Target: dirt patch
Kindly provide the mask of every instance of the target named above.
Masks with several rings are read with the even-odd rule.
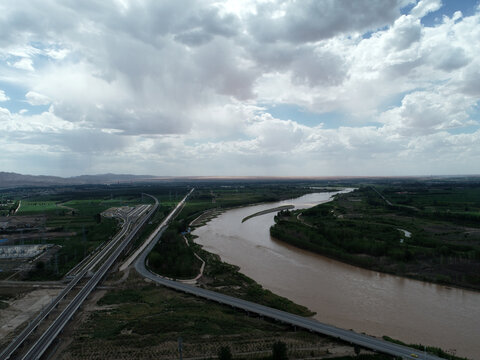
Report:
[[[221,214],[224,210],[222,209],[212,209],[204,212],[190,223],[191,228],[192,227],[199,227],[204,225],[214,218]]]
[[[46,306],[57,296],[61,289],[38,289],[30,292],[19,298],[5,301],[9,305],[6,309],[0,310],[0,339],[4,339],[7,340],[11,338],[16,329],[17,329],[30,319],[34,317],[42,308]]]

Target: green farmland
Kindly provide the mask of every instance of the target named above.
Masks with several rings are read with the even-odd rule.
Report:
[[[20,209],[18,210],[17,215],[30,215],[40,213],[50,213],[60,211],[60,209],[55,202],[51,201],[21,201]]]

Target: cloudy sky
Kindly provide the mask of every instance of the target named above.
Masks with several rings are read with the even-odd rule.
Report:
[[[276,175],[295,176],[480,174],[480,3],[476,0],[324,0],[132,1],[18,0],[0,2],[0,171],[67,176],[110,172],[161,175]]]

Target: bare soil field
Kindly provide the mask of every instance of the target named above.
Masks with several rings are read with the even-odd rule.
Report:
[[[13,288],[7,289],[5,288],[0,290],[1,294],[8,294],[13,297],[3,301],[8,304],[8,307],[0,310],[0,335],[1,343],[3,344],[12,339],[17,332],[21,329],[23,324],[27,323],[31,318],[35,317],[37,313],[57,296],[61,289],[37,289],[29,291],[25,289]]]

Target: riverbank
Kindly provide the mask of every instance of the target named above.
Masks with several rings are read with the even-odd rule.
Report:
[[[205,190],[197,194],[194,192],[185,206],[163,236],[162,241],[158,243],[148,257],[149,265],[155,273],[169,278],[182,279],[195,277],[200,271],[200,267],[204,266],[202,276],[196,280],[198,285],[208,289],[299,315],[304,316],[312,316],[316,313],[303,306],[295,303],[264,288],[252,279],[241,273],[239,267],[222,262],[218,256],[204,249],[193,241],[196,236],[190,234],[196,227],[201,227],[225,211],[250,206],[246,201],[254,199],[267,207],[272,196],[252,197],[259,191],[247,192],[248,196],[243,196],[241,191],[236,191],[233,199],[231,193],[228,194],[228,201],[217,192]],[[289,199],[299,194],[309,193],[313,190],[293,187],[288,191],[284,191],[277,194],[279,199]],[[265,214],[293,208],[293,205],[284,205],[261,211],[246,217],[250,218]],[[211,204],[204,201],[206,195],[216,199],[216,204],[224,204],[225,208],[211,208]],[[181,240],[184,235],[187,240],[188,244]],[[203,259],[205,263],[200,262],[199,258]],[[239,205],[232,206],[235,202]]]
[[[118,279],[118,274],[111,274],[103,285],[104,290],[99,290],[82,308],[82,314],[75,319],[75,330],[71,323],[60,338],[58,350],[54,357],[62,360],[99,359],[112,360],[125,359],[171,359],[178,358],[179,337],[181,338],[183,359],[210,359],[216,357],[221,347],[229,347],[234,359],[270,359],[273,343],[280,341],[286,344],[287,351],[289,358],[302,359],[353,359],[357,351],[360,351],[360,359],[369,360],[394,360],[390,356],[379,354],[363,349],[357,349],[353,346],[334,339],[293,328],[284,324],[253,316],[226,306],[151,284],[132,271],[126,279]]]
[[[259,216],[270,213],[275,212],[279,212],[285,210],[289,210],[295,208],[293,205],[283,205],[285,206],[281,206],[270,209],[265,210],[257,212],[242,219],[242,223],[254,217]]]
[[[207,289],[270,307],[298,315],[309,317],[316,314],[306,307],[295,303],[287,298],[278,295],[264,288],[254,280],[240,272],[240,268],[222,261],[219,256],[205,250],[199,244],[194,244],[195,250],[205,261],[204,275],[198,281],[199,286]]]
[[[241,273],[239,267],[221,261],[219,256],[205,250],[199,245],[194,242],[195,236],[188,234],[180,234],[179,222],[172,222],[148,257],[148,266],[155,273],[168,278],[177,279],[190,279],[197,276],[203,266],[202,276],[196,279],[197,286],[253,302],[298,315],[309,317],[315,314],[306,307],[295,303],[284,297],[279,296],[264,288],[252,279]],[[183,240],[187,238],[187,243]]]
[[[332,194],[310,194],[297,199],[265,205],[258,205],[226,211],[192,233],[199,237],[195,241],[203,245],[205,250],[219,255],[225,262],[239,266],[242,272],[273,292],[306,306],[317,313],[314,317],[320,321],[340,327],[381,337],[387,335],[408,343],[422,343],[446,349],[459,355],[474,358],[480,351],[476,336],[480,331],[479,293],[412,280],[363,269],[330,259],[271,238],[268,230],[274,223],[274,212],[241,223],[241,219],[253,213],[286,204],[294,204],[299,209],[305,209],[330,200]],[[403,224],[397,228],[411,231],[409,224]],[[396,229],[398,237],[404,234]],[[361,205],[357,200],[351,203]]]
[[[424,281],[480,291],[480,248],[472,233],[480,231],[472,223],[467,227],[445,219],[431,219],[430,215],[424,216],[416,210],[414,214],[405,214],[404,209],[400,211],[392,204],[375,201],[380,198],[377,192],[366,187],[351,194],[340,196],[328,204],[323,204],[300,213],[285,211],[275,218],[276,222],[270,229],[270,235],[277,239],[306,250],[315,252],[346,263],[368,269]]]

